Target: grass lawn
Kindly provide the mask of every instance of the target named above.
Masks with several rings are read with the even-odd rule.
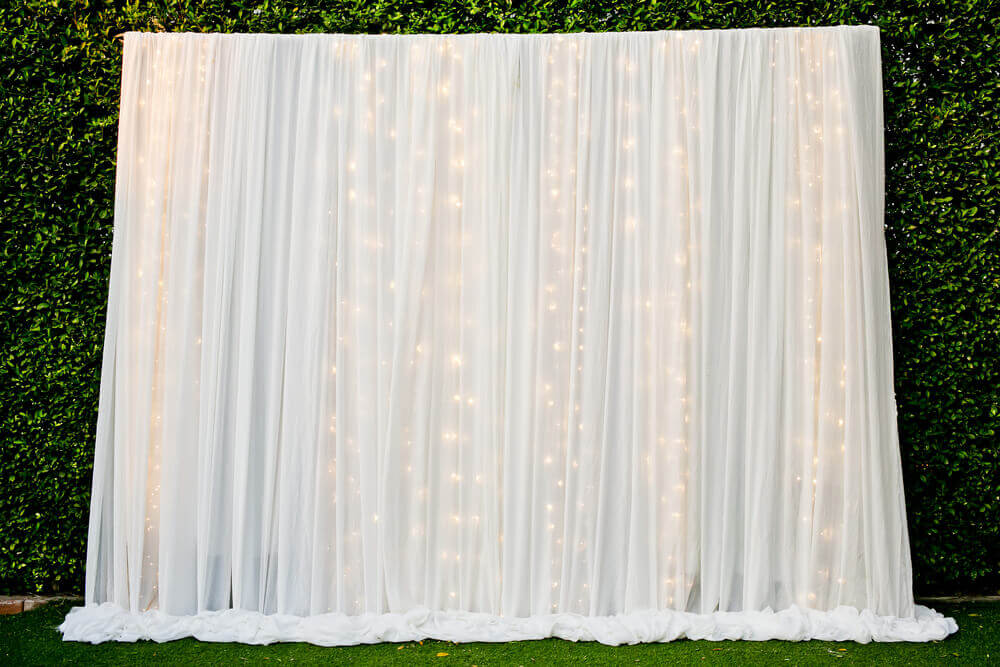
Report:
[[[975,664],[1000,663],[1000,604],[987,602],[936,605],[937,610],[957,619],[960,631],[945,641],[922,644],[867,644],[823,642],[734,642],[678,641],[674,643],[611,647],[595,643],[575,643],[558,639],[500,644],[457,644],[435,641],[328,648],[304,644],[278,644],[267,646],[204,643],[189,639],[160,644],[146,641],[132,644],[107,643],[96,646],[63,641],[56,628],[73,602],[54,602],[35,610],[11,616],[0,616],[0,665],[46,665],[65,662],[95,664],[222,664],[331,663],[470,665],[622,664],[683,664],[718,663],[767,664],[772,663],[819,664],[837,661],[882,664],[935,664],[954,661]]]

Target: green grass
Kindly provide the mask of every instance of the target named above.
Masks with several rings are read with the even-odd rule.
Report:
[[[785,662],[793,664],[826,664],[837,661],[872,664],[935,664],[954,661],[975,664],[1000,663],[1000,603],[972,603],[937,605],[938,611],[956,618],[960,631],[945,641],[922,644],[867,644],[823,642],[730,642],[678,641],[673,643],[612,647],[599,644],[551,640],[497,644],[456,644],[436,641],[329,648],[303,644],[279,644],[268,646],[205,643],[189,639],[160,644],[149,642],[90,645],[63,641],[56,629],[73,602],[54,602],[36,610],[12,616],[0,617],[0,665],[45,665],[63,663],[112,664],[200,664],[352,663],[400,665],[422,664],[449,665],[509,665],[592,664],[640,665],[719,663],[767,664]]]

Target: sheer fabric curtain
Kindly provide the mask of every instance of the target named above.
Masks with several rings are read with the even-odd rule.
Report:
[[[299,640],[330,644],[409,639],[502,640],[555,636],[615,643],[693,638],[929,640],[954,632],[955,622],[914,604],[895,415],[883,210],[882,117],[878,31],[868,27],[614,34],[413,36],[128,34],[125,39],[113,253],[87,564],[86,603],[61,626],[67,639],[94,641],[187,637],[255,642]]]

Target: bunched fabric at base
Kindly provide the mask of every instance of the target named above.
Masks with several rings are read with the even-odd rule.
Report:
[[[232,609],[202,612],[196,615],[173,616],[154,610],[134,614],[112,603],[72,610],[61,628],[65,639],[94,642],[151,640],[163,642],[192,636],[202,641],[268,644],[279,642],[306,642],[326,646],[336,646],[432,639],[460,642],[499,642],[533,640],[553,637],[574,641],[596,641],[609,645],[666,642],[681,639],[719,641],[723,640],[854,641],[859,643],[940,640],[958,629],[955,621],[917,604],[913,618],[887,617],[849,607],[823,611],[793,606],[775,613],[771,610],[703,614],[672,610],[645,611],[611,616],[588,616],[562,612],[528,617],[509,617],[465,611],[434,611],[419,607],[400,613],[350,615],[339,613],[299,616]]]
[[[66,639],[95,642],[194,637],[217,641],[305,641],[328,645],[435,638],[457,641],[503,641],[553,636],[615,644],[688,638],[928,641],[956,631],[954,621],[914,604],[895,414],[883,215],[882,120],[878,31],[864,26],[800,29],[545,35],[125,35],[114,241],[87,564],[86,601],[60,626]]]

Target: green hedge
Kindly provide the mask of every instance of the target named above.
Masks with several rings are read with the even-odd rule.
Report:
[[[0,9],[0,330],[2,334],[0,393],[0,592],[78,591],[82,589],[90,477],[111,244],[115,148],[121,45],[112,36],[126,30],[257,32],[511,32],[612,31],[874,23],[882,29],[887,158],[887,230],[893,303],[896,387],[917,593],[941,591],[996,592],[1000,582],[1000,237],[998,233],[998,161],[1000,48],[997,2],[664,2],[395,2],[195,2],[131,4],[16,0]]]

